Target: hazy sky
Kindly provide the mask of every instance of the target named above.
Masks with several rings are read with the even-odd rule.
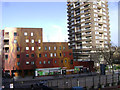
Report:
[[[6,27],[32,27],[43,28],[43,40],[46,41],[58,41],[58,42],[67,40],[68,38],[68,34],[67,29],[68,31],[67,24],[67,7],[65,2],[3,2],[2,5],[2,19],[3,28]],[[109,2],[108,4],[109,8],[110,24],[111,37],[112,43],[117,44],[118,40],[118,3],[116,2]]]

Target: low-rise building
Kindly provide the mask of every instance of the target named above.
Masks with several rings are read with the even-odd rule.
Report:
[[[69,48],[67,42],[43,42],[42,32],[42,28],[6,28],[5,27],[3,37],[4,35],[4,45],[3,49],[4,53],[4,65],[3,63],[4,68],[3,68],[5,72],[9,72],[11,76],[12,71],[14,71],[17,77],[17,75],[19,75],[23,76],[28,75],[34,75],[35,73],[35,76],[47,75],[62,74],[70,74],[77,71],[80,71],[80,68],[86,67],[87,68],[93,67],[93,65],[92,64],[88,64],[85,62],[81,62],[85,64],[79,64],[80,62],[76,61],[73,60],[73,56],[72,49]]]

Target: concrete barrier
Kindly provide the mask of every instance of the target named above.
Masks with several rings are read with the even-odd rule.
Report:
[[[65,78],[53,80],[50,80],[47,82],[47,86],[52,87],[65,88],[80,87],[93,88],[91,87],[98,88],[100,84],[101,88],[104,88],[106,86],[112,86],[112,84],[115,85],[117,85],[119,80],[118,76],[119,78],[118,74],[113,74],[115,75],[107,75],[93,76],[80,77],[74,78]]]
[[[94,76],[93,78],[93,82],[94,86],[93,84],[94,88],[98,88],[100,81],[99,76]]]
[[[78,86],[85,87],[86,85],[85,81],[86,83],[85,77],[81,78],[78,78]]]
[[[77,78],[74,78],[70,81],[72,81],[72,87],[74,87],[78,86],[78,82]]]
[[[107,80],[107,84],[112,84],[112,75],[106,75]]]
[[[91,88],[93,85],[93,77],[86,77],[86,86],[87,88]]]

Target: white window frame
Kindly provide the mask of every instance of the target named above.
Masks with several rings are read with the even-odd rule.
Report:
[[[34,43],[34,39],[33,40],[32,38],[31,43]]]
[[[41,50],[41,47],[38,47],[38,50]]]
[[[30,42],[29,41],[29,39],[26,39],[26,43]]]
[[[28,65],[29,63],[27,60],[26,64]]]
[[[53,53],[50,53],[50,57],[53,57]]]
[[[31,50],[34,51],[34,47],[31,47]]]
[[[26,50],[29,50],[29,47],[26,47]]]
[[[41,43],[41,40],[39,38],[38,43]]]
[[[26,32],[24,32],[24,36],[27,36],[29,34]]]
[[[54,53],[54,57],[58,56],[56,55],[58,54]]]
[[[33,36],[33,32],[31,32],[31,36]]]

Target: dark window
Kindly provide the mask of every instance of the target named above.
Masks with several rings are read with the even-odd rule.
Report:
[[[61,57],[61,52],[60,55]]]
[[[17,66],[21,65],[20,64],[20,62],[17,62]]]
[[[17,36],[17,34],[18,33],[14,32],[14,36]]]
[[[64,55],[65,57],[65,52]]]
[[[39,54],[39,57],[41,57],[41,54]]]
[[[29,54],[26,54],[26,57],[29,57]]]
[[[68,54],[71,55],[71,53]]]
[[[8,55],[5,55],[5,60],[8,60]]]
[[[73,64],[73,60],[71,60],[71,64]]]
[[[47,50],[47,46],[45,46],[45,50]]]
[[[61,46],[59,48],[61,51]]]
[[[50,64],[50,61],[48,61],[48,64]]]
[[[17,58],[20,58],[20,55],[17,55]]]
[[[67,60],[65,60],[65,63],[67,63]]]
[[[63,60],[61,60],[61,63],[63,63]]]
[[[45,54],[45,57],[47,57],[47,54]]]
[[[20,49],[21,48],[17,47],[17,51],[20,51]]]
[[[31,64],[34,65],[34,61],[32,61]]]
[[[57,61],[54,62],[57,63]]]
[[[34,57],[34,54],[31,54],[31,57]]]
[[[41,62],[40,60],[39,64],[43,63]]]

